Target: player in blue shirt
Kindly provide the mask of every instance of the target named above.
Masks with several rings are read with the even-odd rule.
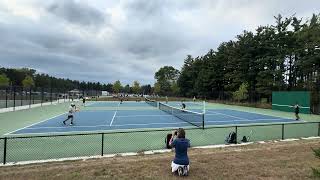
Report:
[[[173,173],[177,172],[179,176],[186,176],[188,175],[189,167],[189,160],[188,156],[187,151],[190,146],[190,142],[189,140],[185,138],[185,132],[183,128],[179,128],[178,130],[173,132],[172,137],[170,141],[170,144],[172,148],[175,148],[175,157],[171,164],[172,172]]]

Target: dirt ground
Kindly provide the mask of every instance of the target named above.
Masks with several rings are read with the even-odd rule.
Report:
[[[311,148],[320,148],[320,139],[316,140],[303,140],[288,142],[271,142],[263,144],[253,144],[245,146],[232,147],[212,149],[192,149],[189,151],[190,165],[190,173],[188,177],[178,177],[170,173],[170,163],[174,155],[174,152],[151,155],[144,155],[121,157],[95,159],[75,161],[55,162],[50,163],[0,167],[0,179],[71,179],[154,179],[250,179],[254,180],[261,179],[313,179],[311,167],[320,167],[320,159],[315,158]]]

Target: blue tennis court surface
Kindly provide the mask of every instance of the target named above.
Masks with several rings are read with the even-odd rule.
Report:
[[[88,107],[120,107],[115,110],[91,110],[83,108],[80,112],[75,113],[74,121],[74,125],[65,125],[61,122],[66,119],[67,113],[51,118],[15,131],[11,133],[15,135],[20,134],[39,134],[58,133],[81,132],[106,131],[122,130],[147,129],[159,128],[162,129],[169,128],[188,127],[193,126],[187,122],[183,121],[176,117],[151,106],[143,102],[126,102],[120,105],[118,102],[95,102],[91,103],[88,103]],[[204,117],[205,121],[205,126],[220,125],[242,124],[259,123],[290,122],[295,120],[249,112],[226,109],[206,109],[206,113]],[[120,108],[124,106],[139,107],[149,107],[142,110],[125,110]],[[197,107],[202,105],[200,104],[194,104],[192,111],[202,112],[202,109]],[[178,106],[180,102],[170,102],[170,105],[174,106]]]

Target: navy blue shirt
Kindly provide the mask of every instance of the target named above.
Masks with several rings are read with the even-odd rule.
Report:
[[[173,162],[176,164],[181,165],[189,165],[189,160],[187,152],[187,150],[190,146],[190,141],[188,139],[182,138],[176,138],[172,143],[172,147],[176,148],[175,149],[175,157]]]

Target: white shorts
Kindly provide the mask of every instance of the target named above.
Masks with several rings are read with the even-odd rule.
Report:
[[[186,165],[182,165],[176,164],[172,161],[171,165],[172,171],[172,172],[176,172],[177,171],[179,167],[183,167]],[[187,165],[188,170],[189,172],[189,165]]]

